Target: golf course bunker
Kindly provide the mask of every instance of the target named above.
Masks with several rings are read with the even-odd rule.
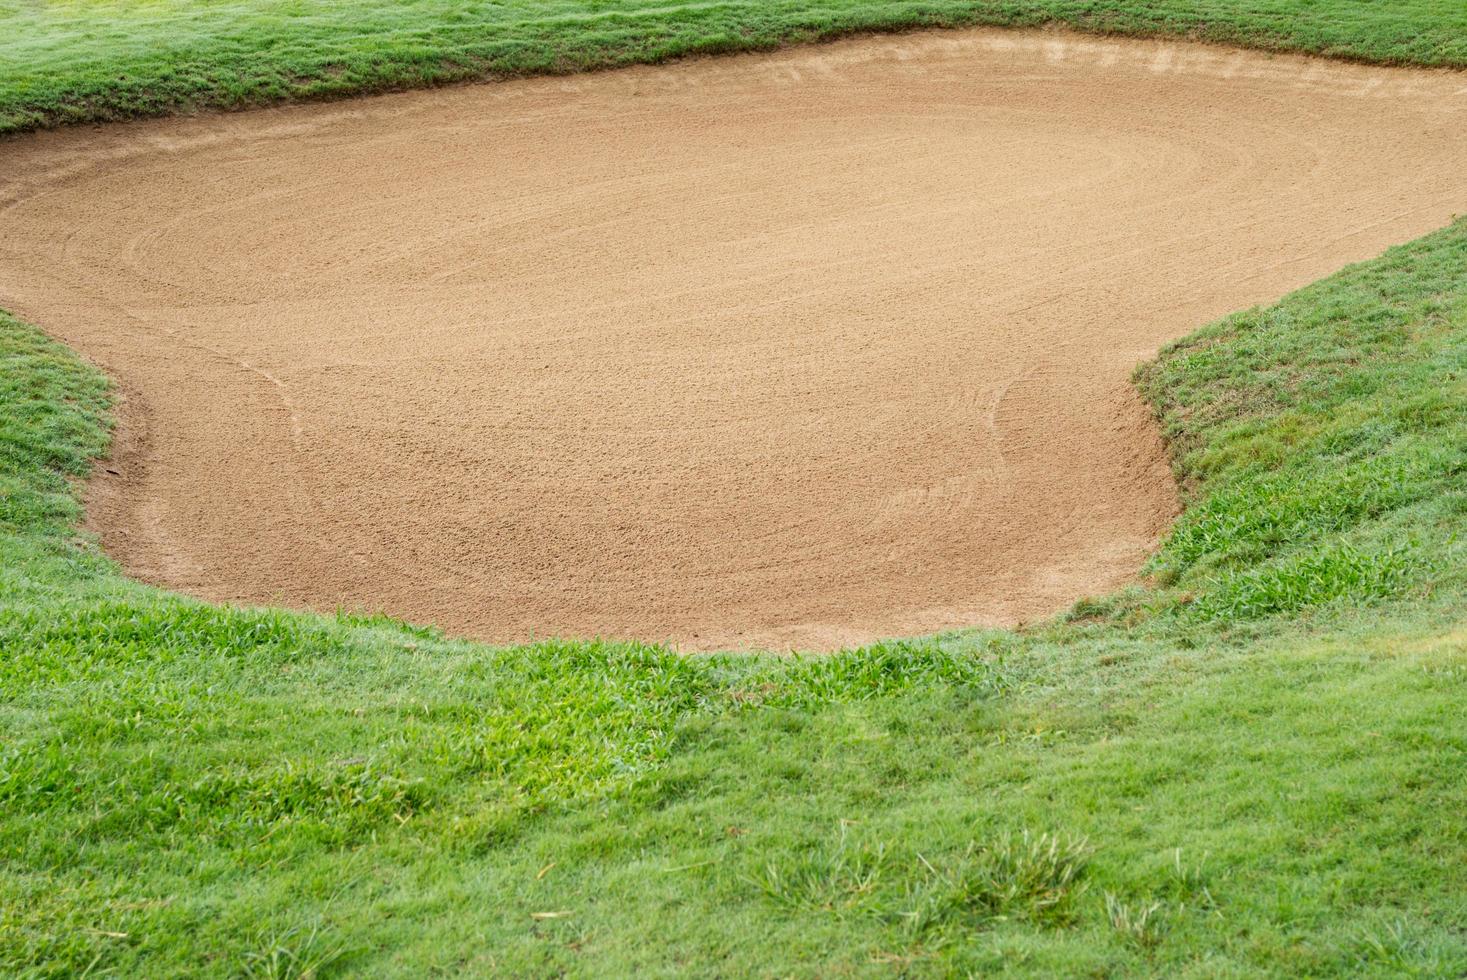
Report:
[[[109,370],[122,397],[114,456],[92,486],[89,518],[107,550],[137,577],[215,600],[377,610],[495,641],[590,634],[672,640],[685,648],[831,646],[897,634],[1034,619],[1132,580],[1178,507],[1162,444],[1128,377],[1162,343],[1439,226],[1467,208],[1467,75],[1372,68],[1187,45],[970,30],[860,39],[769,54],[388,96],[343,103],[48,133],[0,143],[0,302]]]

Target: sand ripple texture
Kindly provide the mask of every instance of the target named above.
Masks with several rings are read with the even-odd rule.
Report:
[[[92,486],[90,519],[106,549],[136,576],[210,599],[382,611],[494,641],[595,634],[674,641],[685,649],[836,646],[888,635],[1031,620],[1132,579],[1178,507],[1161,444],[1127,377],[1159,345],[1229,311],[1266,301],[1467,212],[1467,75],[1389,70],[1188,45],[973,31],[869,38],[760,55],[33,136],[0,144],[0,301],[109,370],[124,397],[114,459]]]

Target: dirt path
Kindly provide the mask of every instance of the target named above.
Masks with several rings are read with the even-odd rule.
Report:
[[[108,550],[140,577],[213,599],[374,608],[493,640],[587,633],[674,639],[686,647],[832,645],[899,633],[1035,618],[1132,577],[1176,507],[1160,447],[1126,378],[1160,344],[1228,311],[1266,300],[1467,212],[1467,76],[1388,71],[1187,46],[978,31],[864,39],[773,54],[372,99],[351,103],[48,134],[0,145],[0,302],[106,366],[127,394],[114,470],[97,481],[91,514]]]

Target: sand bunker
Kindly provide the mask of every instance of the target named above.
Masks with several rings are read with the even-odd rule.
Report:
[[[978,31],[864,39],[767,55],[387,97],[350,103],[48,134],[0,144],[0,301],[109,369],[126,395],[115,459],[95,486],[91,517],[107,549],[137,576],[213,599],[377,609],[492,640],[598,634],[675,640],[687,648],[833,645],[893,634],[1035,618],[1132,577],[1177,506],[1158,440],[1126,379],[1160,343],[1438,226],[1467,207],[1467,77],[1448,73],[1405,73],[1191,46]]]

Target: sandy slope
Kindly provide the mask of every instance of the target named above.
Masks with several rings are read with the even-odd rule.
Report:
[[[127,394],[117,453],[95,488],[91,514],[107,548],[138,576],[211,598],[380,609],[491,639],[594,633],[675,639],[686,646],[831,645],[887,634],[1034,618],[1132,577],[1176,506],[1160,447],[1126,382],[1131,367],[1163,342],[1229,310],[1266,300],[1467,211],[1467,76],[1379,70],[1199,47],[979,31],[865,39],[768,55],[388,97],[343,104],[48,134],[0,144],[0,301],[107,367]]]

